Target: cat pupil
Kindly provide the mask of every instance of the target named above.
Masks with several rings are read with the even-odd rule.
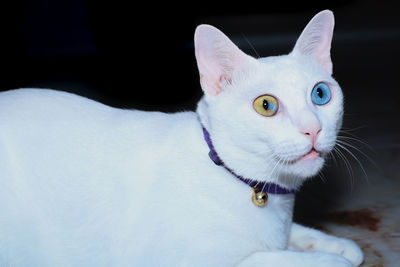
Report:
[[[321,89],[319,88],[318,87],[317,92],[318,95],[321,99],[323,97],[323,93]]]
[[[268,110],[269,106],[268,101],[264,99],[263,104],[263,108],[266,110]]]

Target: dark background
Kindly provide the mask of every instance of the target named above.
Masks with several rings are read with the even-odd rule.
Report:
[[[198,74],[194,56],[193,35],[196,25],[203,23],[211,24],[221,29],[244,51],[254,56],[278,55],[288,53],[307,22],[318,12],[324,9],[332,9],[335,14],[336,24],[332,50],[335,77],[342,86],[345,96],[345,107],[344,128],[362,139],[372,147],[384,141],[390,146],[399,144],[399,105],[400,20],[395,2],[375,1],[299,1],[295,4],[284,1],[223,1],[218,2],[192,1],[162,4],[151,1],[147,3],[131,1],[126,2],[78,0],[36,0],[2,5],[0,9],[0,90],[28,87],[52,88],[76,93],[116,107],[133,108],[171,112],[183,110],[193,110],[202,93],[198,81]],[[300,207],[308,207],[296,215],[300,220],[320,209],[319,205],[330,205],[332,199],[324,198],[326,191],[341,193],[351,189],[349,174],[344,163],[339,163],[339,168],[329,166],[325,171],[326,182],[315,179],[306,186],[298,201]],[[362,155],[355,151],[362,164],[370,165]],[[368,150],[364,152],[374,159],[380,158]],[[357,163],[348,155],[350,163],[357,170]],[[356,142],[354,146],[364,151],[362,143]],[[338,176],[345,176],[341,183],[337,181]],[[313,201],[315,208],[308,206]],[[353,177],[360,180],[365,177]]]
[[[372,74],[375,81],[380,78],[376,71],[390,75],[397,74],[396,63],[400,57],[392,41],[399,42],[399,21],[396,7],[382,1],[302,1],[296,4],[279,1],[249,1],[235,4],[231,1],[209,2],[205,1],[161,4],[153,2],[145,3],[72,0],[33,0],[1,7],[0,42],[0,56],[2,67],[0,89],[4,90],[21,87],[47,87],[74,92],[111,105],[153,110],[171,111],[185,109],[192,109],[201,95],[194,55],[192,38],[197,24],[208,23],[220,28],[246,52],[255,56],[246,39],[252,44],[261,56],[281,54],[289,52],[302,29],[315,13],[326,8],[333,10],[336,16],[336,28],[332,52],[336,77],[343,85],[345,92],[363,92],[362,83],[366,77],[364,70],[371,66],[375,69]],[[351,79],[357,84],[346,84]]]

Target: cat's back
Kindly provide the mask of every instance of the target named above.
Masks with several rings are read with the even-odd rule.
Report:
[[[4,122],[7,118],[12,119],[18,118],[23,119],[28,119],[29,117],[33,120],[37,121],[41,119],[47,119],[73,116],[79,114],[84,118],[89,115],[94,115],[94,113],[105,113],[110,112],[112,108],[92,100],[74,94],[50,89],[26,88],[0,92],[0,119]]]
[[[82,153],[80,146],[99,143],[104,136],[108,128],[112,126],[112,118],[117,116],[119,110],[89,99],[74,94],[48,89],[41,89],[30,88],[13,90],[0,93],[0,144],[3,154],[9,152],[7,156],[11,156],[21,150],[21,154],[32,157],[31,162],[35,159],[35,155],[58,151],[66,153],[71,150]]]
[[[65,155],[87,155],[93,158],[110,158],[106,154],[116,150],[123,157],[126,153],[131,155],[136,154],[144,147],[161,146],[169,136],[176,136],[176,132],[183,132],[181,128],[185,128],[196,119],[193,112],[186,112],[175,114],[167,114],[159,112],[148,112],[114,108],[84,97],[65,92],[48,89],[40,89],[31,88],[12,90],[0,93],[0,148],[0,152],[22,149],[24,155],[30,154],[35,160],[34,155],[46,150]]]
[[[8,133],[16,136],[20,134],[25,138],[31,134],[42,132],[44,136],[61,134],[65,138],[69,135],[80,134],[79,140],[89,135],[101,136],[111,132],[108,137],[129,134],[135,140],[134,135],[144,133],[147,138],[152,138],[151,132],[156,132],[163,128],[167,127],[180,119],[175,116],[159,112],[146,112],[137,110],[133,110],[114,108],[93,100],[71,93],[49,89],[27,88],[0,92],[0,136],[6,136]],[[95,136],[90,136],[91,139]]]

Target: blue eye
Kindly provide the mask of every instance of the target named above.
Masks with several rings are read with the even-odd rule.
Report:
[[[328,103],[330,101],[331,97],[331,93],[330,89],[327,84],[326,84],[322,82],[317,84],[316,84],[311,93],[311,99],[314,104],[319,105],[324,105]]]

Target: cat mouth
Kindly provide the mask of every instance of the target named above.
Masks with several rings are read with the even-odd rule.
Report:
[[[311,161],[316,159],[319,158],[321,153],[314,148],[311,149],[305,154],[293,160],[288,161],[284,162],[289,165],[292,165],[297,163],[301,161]]]

